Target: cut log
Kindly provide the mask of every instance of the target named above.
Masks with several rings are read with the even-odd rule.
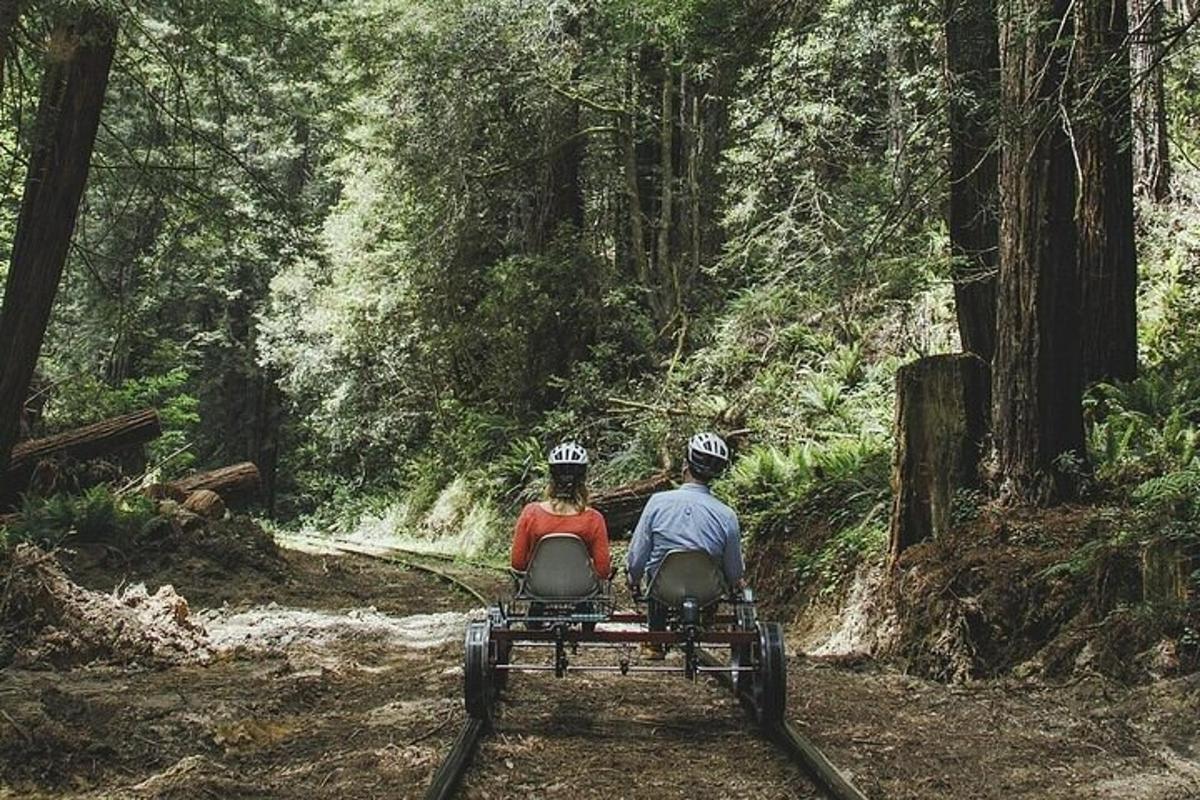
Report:
[[[990,403],[988,365],[972,353],[925,357],[900,368],[896,379],[895,446],[892,469],[893,503],[890,531],[892,561],[911,545],[941,536],[952,525],[952,504],[958,491],[979,485],[978,471]]]
[[[604,515],[607,525],[610,537],[615,538],[631,534],[648,500],[653,494],[673,488],[674,483],[668,474],[663,472],[642,480],[598,492],[591,498],[591,505]]]
[[[182,505],[184,509],[207,519],[220,519],[225,516],[226,508],[224,501],[219,494],[211,490],[203,489],[191,493]]]
[[[157,411],[150,409],[105,420],[48,437],[18,443],[13,449],[9,471],[24,467],[31,467],[39,460],[52,456],[65,455],[78,460],[85,460],[101,456],[122,448],[148,442],[161,435],[161,426]]]
[[[161,427],[157,411],[149,409],[105,420],[51,436],[18,443],[13,449],[11,459],[0,488],[0,503],[10,503],[22,492],[30,490],[31,481],[39,464],[48,459],[65,456],[80,461],[97,458],[150,441],[161,435]]]
[[[253,462],[243,462],[210,471],[198,473],[169,484],[174,488],[190,495],[201,490],[208,490],[218,493],[226,502],[249,499],[259,491],[261,484],[260,472]]]

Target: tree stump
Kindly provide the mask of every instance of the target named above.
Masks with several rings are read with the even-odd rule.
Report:
[[[1190,575],[1190,559],[1186,549],[1180,541],[1162,538],[1147,543],[1142,553],[1141,570],[1143,601],[1150,603],[1182,603],[1187,601]]]
[[[909,546],[941,535],[952,525],[952,504],[958,490],[979,486],[978,469],[987,428],[990,405],[989,369],[986,363],[973,354],[951,354],[922,358],[898,370],[892,479],[894,499],[890,525],[890,553],[893,561]]]

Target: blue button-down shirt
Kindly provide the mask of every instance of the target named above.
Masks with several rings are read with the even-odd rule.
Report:
[[[627,556],[627,572],[631,583],[638,583],[644,574],[653,577],[666,555],[673,550],[702,550],[722,561],[725,575],[732,586],[742,577],[744,570],[740,541],[740,527],[734,511],[712,495],[708,487],[697,483],[686,483],[680,488],[656,494],[650,498],[636,527]]]

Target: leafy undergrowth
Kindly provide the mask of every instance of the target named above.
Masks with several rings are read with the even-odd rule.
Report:
[[[1136,682],[1200,669],[1200,607],[1184,565],[1196,556],[1195,543],[1173,537],[1136,510],[1083,506],[1069,506],[1042,511],[984,508],[976,519],[957,528],[940,540],[913,546],[900,557],[887,587],[895,618],[895,633],[883,654],[899,658],[910,672],[941,680],[965,680],[1010,674],[1056,678],[1079,672],[1096,672],[1122,681]]]

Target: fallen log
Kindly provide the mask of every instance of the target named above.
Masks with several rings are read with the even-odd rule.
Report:
[[[51,459],[65,457],[79,461],[85,461],[143,444],[161,435],[161,424],[156,410],[149,409],[104,420],[47,437],[20,442],[14,446],[9,464],[0,484],[0,505],[10,505],[21,492],[28,491],[39,464],[46,465],[49,470],[54,471],[46,462]]]
[[[209,471],[197,473],[169,484],[174,489],[190,495],[194,492],[205,490],[215,492],[228,503],[232,500],[247,499],[260,491],[261,479],[257,466],[251,462],[243,462]]]
[[[122,448],[145,443],[161,436],[161,426],[157,411],[149,409],[108,419],[51,436],[22,442],[14,446],[10,461],[9,472],[22,469],[27,470],[39,460],[50,457],[64,455],[80,461],[96,458]]]
[[[591,505],[604,515],[610,536],[614,538],[629,535],[634,528],[649,498],[655,493],[673,488],[674,483],[667,472],[662,472],[642,480],[597,492],[591,499]]]

